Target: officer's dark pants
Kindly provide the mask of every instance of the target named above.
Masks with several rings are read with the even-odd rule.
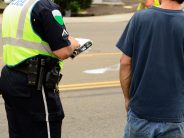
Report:
[[[63,109],[60,101],[59,94],[53,90],[45,90],[46,99],[48,108],[49,116],[49,123],[46,123],[46,116],[42,93],[41,91],[36,91],[36,89],[27,85],[27,75],[23,73],[11,70],[7,67],[4,67],[1,74],[0,85],[0,89],[2,93],[5,103],[5,109],[6,109],[9,128],[9,137],[12,138],[48,138],[48,124],[50,125],[50,129],[49,127],[51,138],[60,138],[61,136],[61,130],[62,120],[64,116]]]

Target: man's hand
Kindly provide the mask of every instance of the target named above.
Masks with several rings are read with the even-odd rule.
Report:
[[[130,100],[129,99],[125,99],[125,106],[126,112],[128,112],[128,108]]]

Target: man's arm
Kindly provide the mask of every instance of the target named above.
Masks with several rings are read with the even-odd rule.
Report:
[[[121,74],[119,74],[121,86],[122,88],[125,100],[125,106],[127,112],[128,110],[128,106],[130,98],[129,96],[129,92],[131,80],[131,69],[132,65],[131,61],[131,57],[127,56],[128,55],[123,54],[120,60],[120,71],[119,73]]]
[[[70,36],[69,35],[68,39],[70,42],[70,46],[67,46],[63,48],[53,51],[53,52],[59,59],[64,60],[71,56],[71,55],[75,49],[79,47],[79,44],[77,40],[74,39],[76,38],[74,38]]]

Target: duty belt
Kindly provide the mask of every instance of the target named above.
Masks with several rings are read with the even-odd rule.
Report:
[[[10,69],[27,74],[28,80],[28,85],[32,86],[36,86],[38,91],[42,89],[42,85],[49,89],[57,89],[57,86],[59,82],[60,81],[62,76],[60,73],[60,68],[58,60],[59,62],[59,60],[51,58],[52,57],[46,57],[42,58],[38,57],[33,57],[35,58],[30,59],[19,65],[15,67],[10,68]]]
[[[32,71],[28,68],[30,68],[28,63],[26,62],[27,63],[23,63],[14,67],[8,67],[9,69],[19,72],[26,74],[28,74]]]

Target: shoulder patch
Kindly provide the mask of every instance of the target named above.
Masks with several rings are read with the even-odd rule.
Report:
[[[61,25],[65,24],[64,23],[63,18],[60,11],[58,10],[53,10],[52,13],[53,16],[56,21]]]

